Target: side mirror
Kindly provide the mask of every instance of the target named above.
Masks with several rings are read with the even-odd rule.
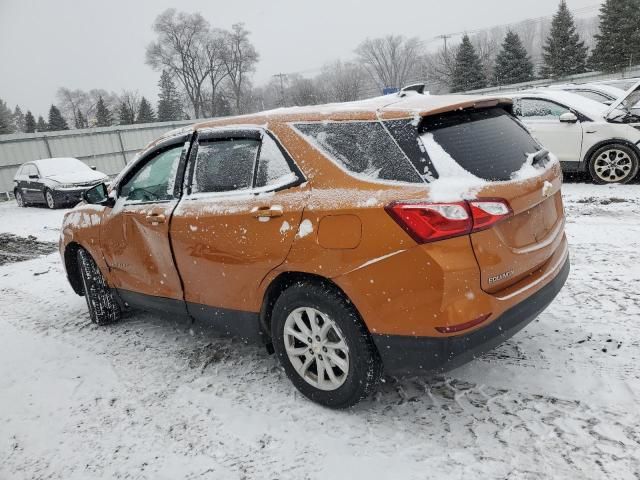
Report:
[[[103,182],[83,192],[82,197],[85,202],[89,204],[100,205],[107,207],[112,207],[115,203],[115,199],[108,195],[107,187]]]
[[[565,123],[575,123],[578,121],[578,117],[575,114],[571,112],[567,112],[560,115],[559,120],[560,122]]]
[[[94,164],[93,166],[90,166],[91,169],[95,171],[97,168]]]
[[[34,180],[39,179],[39,176],[36,174],[30,174],[29,177],[29,179],[33,179]]]

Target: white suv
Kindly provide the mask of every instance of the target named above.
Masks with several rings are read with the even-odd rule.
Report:
[[[565,171],[588,171],[595,183],[626,183],[633,179],[638,172],[640,160],[640,117],[634,108],[640,100],[640,81],[610,106],[588,99],[575,93],[560,90],[544,89],[517,92],[504,95],[514,100],[514,113],[525,125],[536,139],[559,158]]]

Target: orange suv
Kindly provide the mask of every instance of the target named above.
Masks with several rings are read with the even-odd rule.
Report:
[[[85,295],[92,320],[100,325],[118,320],[124,309],[138,308],[212,323],[222,333],[260,341],[276,353],[289,378],[304,395],[321,404],[336,408],[350,407],[373,390],[383,371],[393,375],[448,370],[505,341],[536,317],[557,295],[569,273],[568,247],[564,231],[560,165],[513,116],[509,99],[459,96],[431,96],[405,90],[398,95],[345,104],[275,110],[247,116],[215,120],[167,134],[149,146],[118,175],[109,188],[101,184],[84,193],[84,202],[65,216],[59,247],[71,286],[80,295]]]

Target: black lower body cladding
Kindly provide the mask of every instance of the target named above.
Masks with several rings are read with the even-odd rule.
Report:
[[[383,362],[386,373],[392,375],[414,375],[435,372],[443,372],[461,366],[506,341],[536,318],[554,299],[566,281],[570,270],[570,262],[569,257],[555,278],[534,294],[505,312],[487,326],[466,334],[443,338],[402,336],[378,334],[372,335]]]

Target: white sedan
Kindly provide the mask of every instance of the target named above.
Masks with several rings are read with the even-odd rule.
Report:
[[[626,183],[633,179],[638,172],[640,160],[640,117],[631,111],[640,99],[640,81],[610,106],[595,101],[570,92],[545,88],[536,90],[522,91],[504,95],[514,100],[514,113],[525,125],[539,142],[559,158],[565,171],[588,171],[595,183]]]

